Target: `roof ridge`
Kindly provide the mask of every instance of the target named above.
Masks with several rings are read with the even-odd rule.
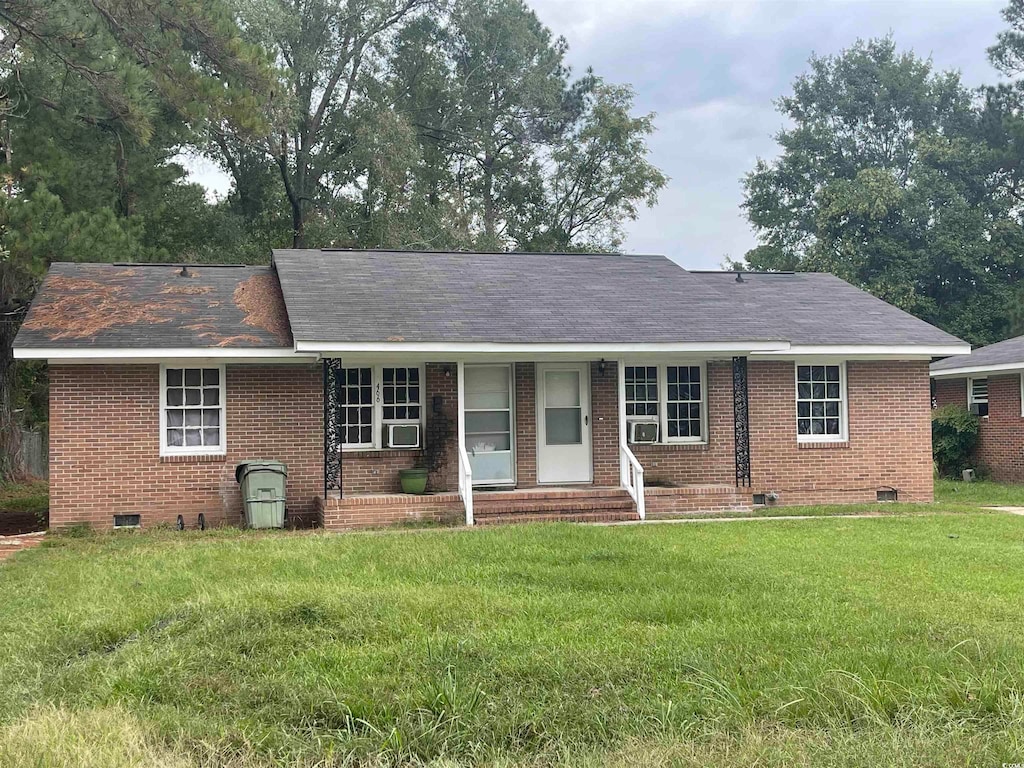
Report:
[[[687,271],[696,274],[713,274],[732,275],[736,274],[749,275],[767,275],[771,276],[778,275],[793,275],[798,274],[796,270],[784,271],[752,270],[728,270],[722,269],[718,270],[704,269],[687,269]],[[798,272],[801,274],[830,274],[832,273],[812,272]]]
[[[375,253],[457,255],[491,255],[584,256],[592,256],[656,258],[668,259],[667,255],[652,253],[627,253],[608,251],[533,251],[461,250],[376,248],[319,247],[321,248],[287,248],[273,249],[273,253],[310,251],[331,252],[366,253]]]

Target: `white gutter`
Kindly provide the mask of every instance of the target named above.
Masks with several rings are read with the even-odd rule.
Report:
[[[274,348],[191,347],[181,348],[49,348],[15,347],[13,351],[15,359],[39,359],[74,362],[97,362],[101,360],[156,360],[201,358],[206,359],[274,360],[316,360],[316,354],[301,353],[289,347]]]
[[[952,343],[943,345],[916,345],[912,344],[894,345],[792,345],[789,349],[782,351],[751,352],[752,357],[799,357],[826,356],[847,358],[884,359],[927,359],[970,353],[970,345],[965,343]]]
[[[1011,363],[988,365],[964,366],[965,367],[932,370],[930,374],[932,378],[947,378],[962,377],[968,375],[989,373],[1010,372],[1015,372],[1024,370],[1024,362]]]
[[[456,355],[480,353],[487,354],[600,354],[608,355],[628,353],[711,353],[726,352],[740,354],[748,354],[753,352],[788,351],[791,345],[785,341],[631,343],[531,343],[475,342],[354,342],[302,341],[296,340],[295,345],[296,352],[313,352],[329,355],[349,353],[356,354],[452,354]]]

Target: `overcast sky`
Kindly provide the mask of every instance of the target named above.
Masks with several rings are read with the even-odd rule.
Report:
[[[772,101],[790,90],[791,81],[805,70],[809,54],[834,54],[858,39],[893,34],[897,46],[932,58],[937,68],[960,70],[968,87],[997,80],[984,52],[1004,25],[999,15],[1005,0],[761,0],[752,3],[727,0],[528,0],[546,25],[570,42],[569,62],[578,73],[588,65],[608,81],[631,84],[635,88],[637,110],[657,112],[657,132],[650,142],[652,161],[672,178],[656,206],[629,225],[626,251],[665,254],[689,268],[718,268],[726,255],[737,258],[756,243],[741,210],[741,179],[759,157],[771,157],[777,149],[772,137],[783,123]],[[224,191],[227,181],[208,168],[197,168],[194,177],[216,191]]]

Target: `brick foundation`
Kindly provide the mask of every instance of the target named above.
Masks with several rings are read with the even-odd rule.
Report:
[[[978,442],[975,452],[977,467],[984,475],[1001,482],[1018,483],[1024,482],[1024,419],[1021,414],[1021,382],[1019,373],[1004,375],[993,375],[988,377],[988,389],[989,411],[988,416],[981,419]],[[967,405],[967,378],[935,379],[935,399],[938,406],[950,404]]]

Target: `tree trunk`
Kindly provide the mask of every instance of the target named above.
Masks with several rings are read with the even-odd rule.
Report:
[[[116,158],[116,173],[118,192],[117,210],[121,217],[127,218],[132,215],[133,204],[128,174],[128,160],[123,142],[119,133],[115,132],[115,138],[117,143]]]
[[[16,385],[15,368],[16,363],[13,358],[13,342],[25,310],[12,299],[0,304],[0,481],[7,481],[17,478],[22,472],[21,451],[21,433],[14,406],[14,398]],[[5,282],[0,279],[0,286]]]
[[[494,239],[496,227],[496,214],[494,202],[493,183],[493,159],[487,156],[483,164],[484,178],[483,200],[484,204],[484,231],[488,248],[494,248]]]
[[[300,198],[291,203],[292,210],[293,232],[293,239],[292,248],[305,248],[304,223],[304,215],[302,201]]]

